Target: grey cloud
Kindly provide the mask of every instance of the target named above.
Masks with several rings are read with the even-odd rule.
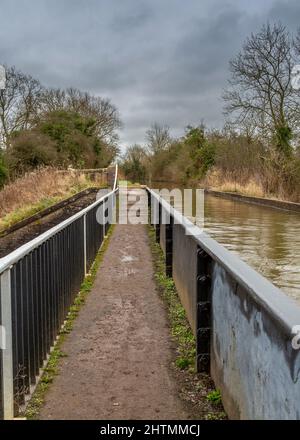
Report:
[[[293,31],[300,27],[300,2],[297,0],[283,0],[279,1],[275,1],[270,10],[269,15],[269,19],[273,21],[280,21],[290,29]]]
[[[27,3],[16,0],[1,0],[0,23],[0,63],[12,64],[38,78],[46,85],[57,87],[73,86],[110,98],[119,107],[125,126],[121,134],[122,143],[144,142],[144,132],[154,120],[170,125],[173,135],[180,135],[188,123],[196,124],[203,119],[210,126],[221,126],[223,122],[221,94],[228,77],[228,61],[239,50],[244,39],[251,31],[255,31],[267,20],[276,21],[280,19],[293,29],[299,24],[300,4],[295,0],[254,0],[251,4],[247,1],[193,0],[186,2],[179,0],[93,0],[31,0]]]

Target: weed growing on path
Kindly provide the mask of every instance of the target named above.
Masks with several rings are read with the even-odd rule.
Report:
[[[220,404],[222,402],[221,398],[221,394],[219,390],[214,390],[207,394],[207,400],[213,403],[214,404]]]

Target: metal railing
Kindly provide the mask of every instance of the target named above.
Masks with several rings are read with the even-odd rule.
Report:
[[[111,220],[108,211],[112,212],[115,196],[117,192],[117,168],[116,166],[113,190],[86,208],[22,246],[0,260],[0,322],[2,334],[0,356],[0,418],[11,419],[17,415],[38,382],[43,367],[61,329],[71,306],[106,234]],[[99,224],[99,211],[108,220]]]
[[[148,195],[148,204],[151,208],[151,221],[156,231],[156,241],[161,245],[166,261],[166,274],[173,277],[178,292],[196,339],[196,364],[198,372],[209,372],[222,393],[222,399],[226,410],[231,418],[300,418],[300,350],[295,350],[292,346],[292,329],[300,323],[300,307],[275,286],[236,256],[227,250],[176,210],[153,190],[146,188]]]

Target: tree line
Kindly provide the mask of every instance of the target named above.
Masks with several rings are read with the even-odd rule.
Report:
[[[187,126],[184,136],[179,139],[173,139],[167,126],[156,123],[146,132],[145,145],[134,145],[129,147],[123,158],[123,169],[128,178],[135,181],[147,181],[168,180],[184,184],[193,183],[226,188],[226,183],[230,183],[242,189],[251,183],[263,194],[300,201],[300,50],[300,30],[293,36],[281,23],[264,25],[259,32],[248,37],[239,53],[229,62],[230,76],[227,89],[223,92],[225,124],[222,130],[206,129],[203,123],[195,127]]]
[[[66,168],[70,166],[78,168],[88,168],[105,167],[118,155],[118,138],[117,131],[122,125],[117,108],[108,100],[73,88],[64,89],[44,87],[39,80],[27,75],[13,67],[5,66],[6,74],[6,88],[0,91],[0,187],[9,179],[13,179],[23,173],[42,166],[55,166],[61,168]]]

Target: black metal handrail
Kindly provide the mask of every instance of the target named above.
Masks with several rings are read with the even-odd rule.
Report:
[[[117,189],[117,169],[116,167],[113,190],[86,208],[22,246],[0,260],[0,323],[3,336],[1,342],[5,344],[0,351],[0,418],[10,419],[17,415],[20,407],[24,404],[38,382],[41,371],[77,293],[85,276],[88,272],[112,220],[111,215]],[[106,220],[99,224],[99,209]]]

